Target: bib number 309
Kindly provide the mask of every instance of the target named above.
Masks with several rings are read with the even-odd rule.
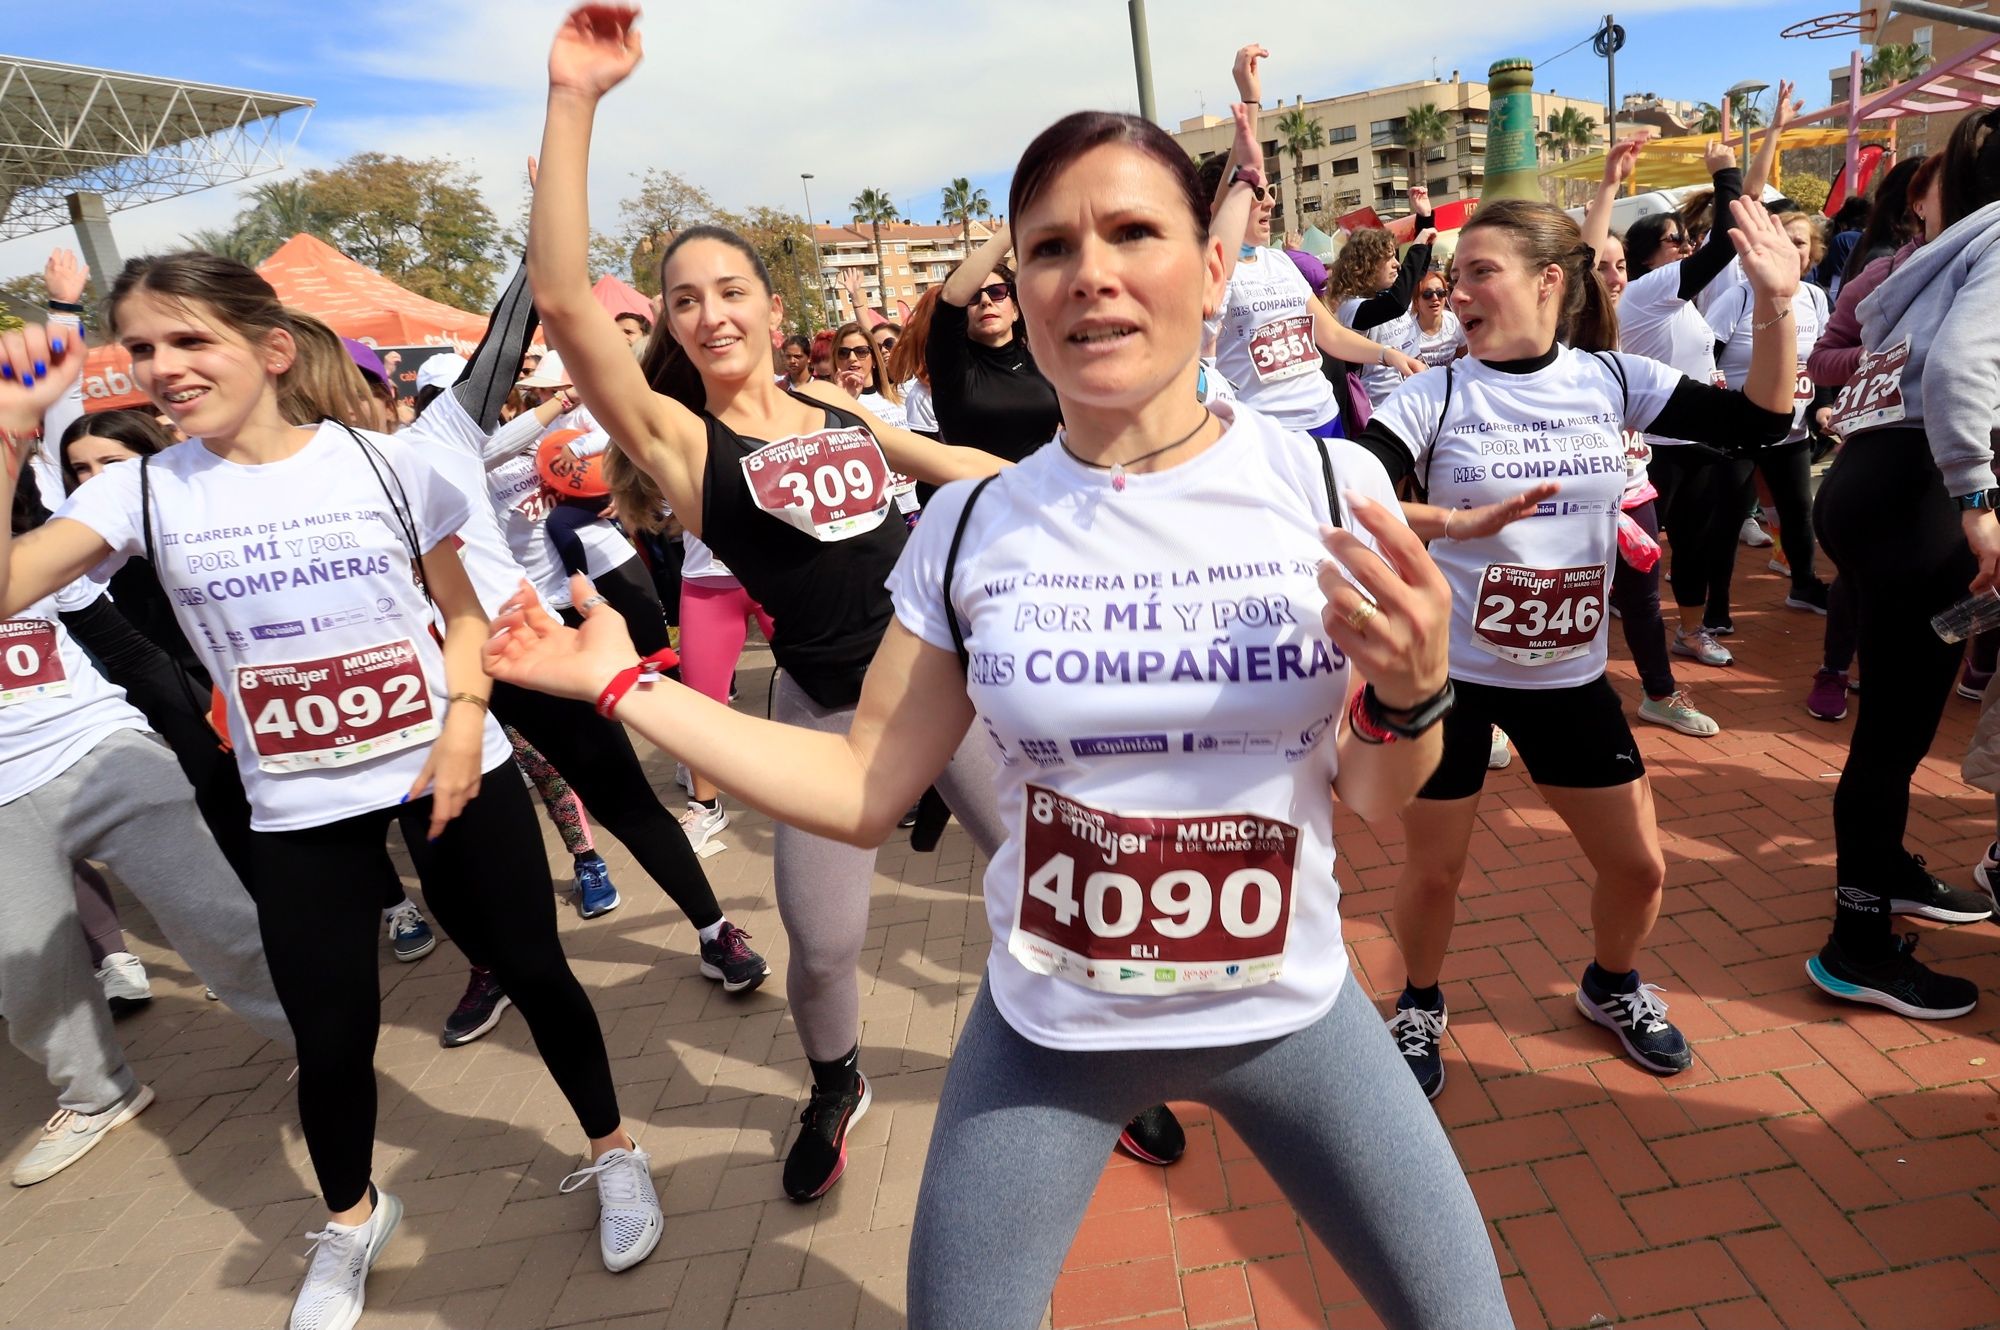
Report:
[[[1142,995],[1224,990],[1267,982],[1280,974],[1291,912],[1299,830],[1291,824],[1248,813],[1130,815],[1101,810],[1033,784],[1026,787],[1023,881],[1009,952],[1028,969],[1101,991]]]
[[[869,430],[857,426],[827,430],[770,443],[741,459],[743,477],[757,506],[818,540],[832,542],[863,534],[882,523],[890,500],[890,472],[880,447]]]
[[[279,664],[237,666],[233,677],[261,771],[290,772],[337,765],[351,765],[431,741],[440,731],[415,644],[407,640],[336,656]]]
[[[1603,621],[1606,569],[1601,565],[1556,569],[1538,569],[1515,565],[1488,565],[1481,581],[1474,622],[1473,643],[1497,657],[1525,665],[1543,665],[1587,654]]]

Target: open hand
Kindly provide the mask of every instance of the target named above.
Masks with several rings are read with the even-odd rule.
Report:
[[[1540,503],[1554,496],[1561,488],[1558,482],[1543,482],[1507,499],[1491,504],[1469,509],[1452,510],[1448,524],[1449,538],[1459,540],[1480,538],[1493,535],[1513,522],[1533,515]]]
[[[1619,141],[1607,152],[1602,179],[1605,185],[1621,187],[1631,180],[1636,170],[1636,164],[1641,151],[1651,136],[1650,130],[1642,132]]]
[[[1383,359],[1386,366],[1395,369],[1404,379],[1423,371],[1427,368],[1424,362],[1392,348],[1385,348]]]
[[[622,616],[596,596],[593,585],[579,574],[569,579],[573,602],[584,619],[581,629],[572,629],[548,612],[526,580],[493,619],[493,632],[481,651],[485,671],[495,679],[559,696],[594,702],[618,672],[635,664],[639,658]]]
[[[44,267],[45,287],[49,301],[73,304],[81,302],[89,277],[89,269],[73,252],[59,247],[52,252]]]
[[[5,443],[8,474],[17,477],[23,461],[34,445],[31,435],[51,406],[60,399],[81,372],[86,354],[84,344],[74,329],[31,324],[0,335],[0,427],[18,437]]]
[[[626,79],[642,58],[642,41],[634,26],[640,11],[631,6],[587,4],[573,10],[556,33],[549,56],[550,88],[574,91],[596,99]]]
[[[1373,536],[1379,554],[1348,530],[1323,529],[1323,543],[1338,562],[1322,562],[1317,579],[1328,600],[1322,614],[1323,628],[1363,677],[1374,685],[1381,704],[1393,710],[1414,707],[1441,690],[1447,678],[1451,591],[1421,542],[1397,512],[1351,492],[1346,496],[1351,515]],[[1373,603],[1372,615],[1361,607]]]
[[[1800,279],[1798,251],[1781,223],[1759,202],[1739,198],[1731,202],[1731,213],[1736,223],[1729,234],[1738,254],[1744,275],[1760,300],[1767,298],[1773,304],[1789,300],[1799,289]]]
[[[1781,132],[1787,128],[1803,110],[1803,100],[1794,98],[1794,85],[1791,81],[1780,80],[1778,87],[1778,93],[1771,120],[1771,132]]]
[[[437,841],[448,825],[478,793],[482,780],[484,711],[469,705],[448,709],[442,733],[431,746],[427,759],[404,801],[419,799],[428,793],[432,798],[432,813],[427,832],[428,840]]]
[[[1260,62],[1269,56],[1269,51],[1260,44],[1252,43],[1239,48],[1233,64],[1232,73],[1240,99],[1254,107],[1261,105],[1261,83]]]

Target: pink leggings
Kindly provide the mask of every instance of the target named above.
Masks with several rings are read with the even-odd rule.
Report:
[[[715,700],[726,702],[730,681],[746,641],[748,616],[755,615],[768,641],[774,630],[771,618],[736,581],[683,580],[680,595],[680,674],[684,683]]]

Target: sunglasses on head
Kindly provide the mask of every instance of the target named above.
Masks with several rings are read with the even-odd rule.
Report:
[[[1011,299],[1012,295],[1011,287],[1005,283],[993,283],[977,289],[971,303],[975,305],[984,302],[990,302],[997,305]]]
[[[861,360],[869,358],[870,354],[870,347],[850,347],[845,346],[837,348],[838,358]]]

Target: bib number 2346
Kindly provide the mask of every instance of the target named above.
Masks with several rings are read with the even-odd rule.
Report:
[[[1028,969],[1102,991],[1140,995],[1222,990],[1269,982],[1280,974],[1292,907],[1299,829],[1288,823],[1248,813],[1130,815],[1099,809],[1031,783],[1026,789],[1023,882],[1009,952]]]
[[[1524,665],[1545,665],[1587,653],[1602,623],[1606,569],[1601,565],[1556,569],[1539,569],[1516,565],[1488,565],[1481,580],[1473,632],[1474,643],[1495,656]]]

